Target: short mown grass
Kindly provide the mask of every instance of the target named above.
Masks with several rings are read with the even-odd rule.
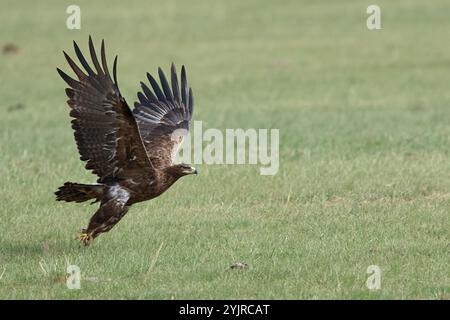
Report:
[[[82,30],[69,30],[65,27],[66,9],[73,2],[59,1],[36,2],[3,0],[0,15],[0,47],[12,42],[19,51],[0,53],[0,299],[108,299],[112,298],[139,299],[388,299],[450,299],[449,254],[450,232],[450,26],[448,1],[377,1],[382,10],[382,31],[368,31],[366,23],[368,1],[142,1],[123,2],[97,1],[76,1],[82,11]],[[53,192],[65,181],[94,182],[96,178],[82,168],[73,138],[63,84],[54,69],[58,66],[68,70],[61,51],[72,53],[71,40],[77,40],[85,51],[89,33],[97,43],[104,37],[110,58],[119,53],[119,86],[131,106],[142,79],[160,65],[167,70],[172,62],[186,65],[196,101],[195,118],[211,128],[280,128],[280,170],[275,176],[261,176],[257,165],[200,165],[200,176],[184,178],[158,199],[133,206],[125,218],[109,233],[97,238],[90,248],[80,247],[75,238],[80,228],[84,227],[96,206],[55,202]],[[81,290],[68,290],[64,279],[68,263],[78,265],[82,273]],[[378,265],[382,270],[381,290],[370,291],[366,286],[367,266]],[[244,261],[250,267],[242,270],[228,270],[231,264]]]

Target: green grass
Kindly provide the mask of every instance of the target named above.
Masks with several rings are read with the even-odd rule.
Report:
[[[140,2],[77,1],[82,11],[82,30],[65,29],[66,8],[73,1],[3,1],[0,16],[0,45],[13,42],[21,49],[15,54],[0,55],[0,215],[0,289],[0,299],[144,298],[149,299],[211,298],[307,299],[450,299],[450,89],[450,6],[448,1],[376,1],[382,8],[382,31],[367,31],[365,10],[372,1],[180,1]],[[273,177],[259,175],[258,166],[200,166],[200,176],[183,178],[160,198],[134,206],[124,219],[109,233],[101,236],[88,248],[80,247],[74,239],[96,208],[92,205],[55,203],[53,193],[64,181],[93,182],[96,178],[84,170],[77,153],[70,126],[63,81],[56,75],[56,66],[69,70],[60,51],[72,53],[71,40],[77,40],[85,50],[89,33],[97,43],[105,37],[110,58],[119,53],[119,84],[130,105],[134,101],[139,81],[160,65],[167,69],[172,61],[186,65],[196,99],[195,120],[203,120],[208,128],[280,128],[280,171]],[[67,263],[79,265],[82,272],[82,290],[67,290],[63,279]],[[368,265],[379,265],[382,271],[381,291],[370,291],[365,287]],[[226,271],[237,260],[249,263],[249,269]]]

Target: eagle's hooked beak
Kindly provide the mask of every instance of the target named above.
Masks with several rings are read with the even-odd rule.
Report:
[[[197,169],[195,167],[189,166],[191,167],[184,167],[184,170],[182,172],[184,175],[188,175],[193,174],[197,175],[198,173]]]

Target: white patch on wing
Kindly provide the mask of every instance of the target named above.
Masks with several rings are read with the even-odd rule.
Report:
[[[129,199],[131,197],[130,196],[129,192],[120,186],[116,184],[116,185],[111,186],[108,191],[108,195],[112,198],[113,198],[122,205],[125,205]]]

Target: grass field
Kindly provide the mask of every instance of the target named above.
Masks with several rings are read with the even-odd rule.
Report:
[[[448,0],[425,2],[417,0],[375,1],[382,9],[382,31],[369,31],[366,26],[366,8],[374,1],[162,1],[158,2],[76,1],[82,12],[81,30],[66,29],[66,7],[74,2],[52,0],[43,2],[2,0],[0,19],[0,47],[13,42],[19,51],[0,54],[0,299],[76,299],[80,298],[211,299],[257,298],[262,299],[450,299],[450,21]],[[104,37],[111,62],[114,54],[119,54],[119,86],[130,105],[135,99],[140,80],[160,66],[167,70],[172,62],[186,64],[196,100],[195,120],[202,120],[206,126],[217,128],[280,128],[280,171],[274,176],[261,176],[257,165],[201,166],[199,177],[185,177],[160,198],[133,206],[127,216],[110,232],[96,239],[92,246],[84,249],[74,239],[97,207],[55,202],[53,193],[64,181],[95,182],[95,177],[85,170],[76,150],[62,82],[54,68],[69,70],[60,51],[65,50],[73,55],[72,40],[76,40],[86,50],[89,33],[98,44]],[[67,290],[64,279],[67,263],[80,266],[82,274],[81,290]],[[368,265],[378,265],[382,272],[381,289],[372,291],[366,287]],[[236,261],[248,262],[248,270],[227,270]]]

